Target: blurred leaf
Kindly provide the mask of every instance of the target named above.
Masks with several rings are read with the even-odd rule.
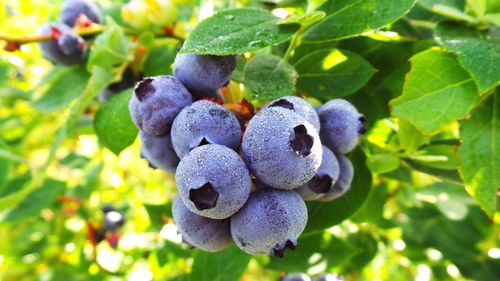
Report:
[[[492,95],[472,113],[471,118],[462,123],[460,134],[463,140],[459,150],[459,154],[461,161],[461,165],[459,170],[466,184],[467,190],[489,216],[493,215],[498,206],[498,197],[497,193],[500,186],[500,122],[498,122],[500,107],[500,98],[497,93]]]
[[[115,77],[115,73],[110,70],[96,66],[92,68],[91,75],[90,79],[85,89],[83,94],[79,100],[72,107],[67,120],[67,126],[66,130],[68,136],[74,136],[76,133],[76,125],[78,120],[81,115],[96,96],[112,83]]]
[[[107,27],[105,31],[96,37],[94,44],[92,46],[89,58],[87,64],[87,68],[89,72],[92,72],[94,67],[98,66],[98,67],[106,69],[112,69],[118,67],[124,63],[133,59],[132,53],[134,45],[129,41],[122,28],[115,24],[112,24]]]
[[[169,203],[157,205],[145,204],[144,205],[149,216],[151,225],[154,230],[161,230],[161,229],[165,223],[164,221],[164,217],[167,218],[172,218],[172,202],[167,202]]]
[[[418,0],[418,4],[421,5],[427,9],[432,10],[434,6],[439,5],[452,7],[461,10],[465,9],[464,8],[464,0]]]
[[[456,170],[458,167],[459,158],[458,157],[458,147],[449,145],[430,145],[421,149],[419,152],[423,152],[424,154],[412,158],[413,160],[417,160],[420,164],[424,165],[438,169],[451,170]]]
[[[438,178],[460,184],[462,183],[462,181],[458,172],[459,171],[453,170],[446,170],[434,168],[427,165],[424,165],[419,162],[412,160],[408,159],[404,159],[405,163],[407,163],[411,168],[426,174],[432,175]]]
[[[245,270],[251,258],[251,257],[232,244],[229,248],[221,252],[213,253],[198,251],[194,254],[194,261],[189,281],[238,281]]]
[[[64,192],[65,186],[67,185],[63,182],[50,179],[45,181],[43,185],[39,188],[35,190],[28,195],[13,209],[1,220],[6,221],[15,221],[30,216],[38,214],[41,210],[50,206],[57,198],[57,196]]]
[[[407,121],[400,119],[398,129],[398,139],[400,144],[402,148],[404,148],[406,152],[412,152],[416,150],[421,146],[429,141],[429,137],[426,137],[416,130],[416,128]]]
[[[366,163],[367,167],[374,173],[385,173],[390,172],[395,170],[399,167],[400,163],[399,159],[400,158],[395,155],[387,153],[383,154],[377,154],[369,156]]]
[[[265,266],[271,269],[289,272],[307,272],[309,268],[325,263],[326,268],[337,266],[342,266],[348,264],[351,258],[359,252],[361,251],[342,240],[326,232],[322,232],[311,235],[303,235],[298,239],[296,251],[286,251],[284,258],[275,257],[271,257],[269,263]]]
[[[366,158],[359,148],[353,152],[350,157],[354,167],[354,177],[351,188],[344,196],[329,202],[307,202],[308,212],[308,222],[304,233],[307,233],[323,229],[328,228],[339,223],[353,215],[365,202],[369,195],[371,189],[372,179],[371,173],[365,165]]]
[[[71,152],[59,161],[60,163],[61,164],[74,169],[79,169],[83,168],[86,164],[88,164],[91,159],[73,152]]]
[[[470,27],[465,27],[453,22],[442,22],[437,25],[435,32],[435,37],[437,42],[444,47],[457,55],[461,64],[470,74],[478,86],[480,92],[484,93],[490,89],[500,84],[500,35],[496,31],[486,32],[481,32]]]
[[[303,36],[303,41],[323,41],[336,40],[354,36],[376,29],[380,28],[395,21],[407,13],[408,13],[417,0],[401,0],[397,2],[390,0],[369,0],[361,1],[339,0],[328,0],[317,9],[325,12],[326,16],[323,20],[314,25],[305,32]]]
[[[412,68],[408,74],[406,80],[403,94],[399,97],[391,101],[392,113],[393,115],[408,121],[420,131],[426,134],[435,134],[445,125],[454,120],[465,117],[468,112],[481,101],[475,85],[473,81],[466,71],[460,66],[455,56],[451,54],[437,50],[431,49],[415,55],[411,58]]]
[[[132,121],[129,111],[128,106],[129,101],[132,94],[132,90],[128,90],[114,96],[100,107],[96,114],[94,121],[94,127],[100,143],[117,155],[123,150],[132,144],[137,136],[138,130]]]
[[[433,197],[433,201],[441,212],[450,220],[460,220],[464,219],[467,213],[468,209],[468,205],[472,205],[474,202],[470,196],[465,190],[462,185],[455,184],[442,182],[438,182],[431,185],[417,192],[420,194]]]
[[[295,95],[295,83],[297,78],[297,74],[293,66],[292,66],[278,56],[270,55],[259,55],[254,57],[245,64],[244,72],[243,72],[245,84],[248,88],[254,99],[260,100],[273,99],[285,96]]]
[[[377,240],[375,238],[370,232],[364,231],[359,231],[348,236],[348,242],[359,250],[349,263],[348,268],[352,268],[352,270],[360,270],[369,263],[370,263],[375,256],[378,252]]]
[[[366,202],[360,209],[352,218],[354,220],[361,223],[366,222],[370,222],[376,224],[383,219],[383,215],[384,207],[387,202],[388,198],[388,188],[386,184],[381,184],[374,187],[368,198]]]
[[[67,67],[60,71],[53,77],[49,81],[50,85],[44,93],[42,97],[32,103],[33,106],[39,110],[45,112],[49,112],[59,110],[67,107],[70,102],[82,95],[90,76],[89,74],[83,66],[79,66],[75,67]]]
[[[270,13],[264,10],[245,8],[240,8],[236,9],[229,9],[223,10],[197,24],[184,43],[181,53],[207,54],[220,55],[239,54],[254,51],[265,47],[279,44],[284,42],[291,38],[300,27],[297,23],[280,24],[280,19],[274,16]]]
[[[351,94],[358,90],[365,85],[375,72],[374,68],[360,56],[355,53],[349,51],[336,49],[322,49],[307,54],[296,62],[294,65],[299,75],[299,79],[297,85],[298,89],[306,92],[310,95],[325,100],[346,96]]]
[[[144,76],[170,75],[172,74],[172,65],[177,54],[175,46],[171,42],[167,41],[160,41],[155,43],[151,49],[149,49],[149,52],[144,64]]]

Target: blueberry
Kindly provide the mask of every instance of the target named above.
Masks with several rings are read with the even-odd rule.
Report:
[[[293,274],[288,274],[279,279],[279,281],[311,281],[311,279],[307,274],[303,273],[291,273]]]
[[[351,103],[342,99],[334,99],[324,104],[320,109],[318,114],[320,119],[321,125],[320,135],[322,143],[328,147],[334,152],[338,154],[345,154],[353,150],[358,141],[360,134],[364,134],[363,124],[364,118]]]
[[[294,96],[286,96],[281,98],[273,100],[264,106],[263,108],[276,107],[280,107],[288,109],[293,111],[297,114],[304,118],[319,132],[320,130],[320,121],[315,109],[307,102],[301,98]]]
[[[306,225],[307,219],[307,209],[305,204],[301,197],[296,193],[292,191],[265,188],[254,191],[242,209],[231,218],[231,232],[233,239],[238,247],[247,253],[254,255],[272,255],[282,257],[286,248],[295,249],[297,243],[297,239],[303,231]]]
[[[316,175],[306,184],[294,190],[299,193],[304,200],[315,200],[319,198],[330,191],[333,187],[339,176],[339,163],[334,153],[329,149],[325,146],[323,146],[322,162]]]
[[[198,146],[211,143],[223,145],[233,149],[237,150],[239,146],[241,137],[241,130],[239,122],[233,113],[226,109],[222,106],[210,101],[200,100],[183,109],[176,118],[172,126],[171,136],[174,148],[180,158],[184,157],[189,151]]]
[[[162,75],[162,76],[149,77],[145,78],[136,84],[133,94],[129,103],[129,108],[131,116],[136,126],[145,132],[152,135],[159,136],[168,134],[172,123],[179,112],[185,107],[192,103],[192,99],[190,94],[182,84],[173,76]]]
[[[42,27],[39,33],[41,35],[55,35],[55,40],[44,41],[39,43],[43,56],[48,60],[56,64],[67,65],[73,65],[83,63],[85,60],[87,51],[87,47],[83,39],[72,31],[69,27],[63,24],[48,23]]]
[[[172,211],[174,221],[184,241],[188,244],[203,250],[211,252],[221,251],[229,245],[232,241],[230,233],[230,225],[229,219],[219,220],[203,217],[192,212],[186,207],[180,197],[176,197],[173,202]]]
[[[109,212],[112,211],[116,211],[116,210],[113,205],[109,204],[105,204],[101,207],[103,208],[101,209],[104,214]]]
[[[287,109],[279,107],[271,107],[260,112],[253,117],[250,121],[243,137],[242,146],[243,157],[247,165],[254,175],[261,181],[271,187],[290,190],[306,184],[316,173],[321,163],[322,153],[322,147],[317,132],[312,125],[303,118],[291,111]]]
[[[224,146],[216,144],[207,144],[194,149],[181,160],[177,168],[175,179],[179,192],[180,196],[188,208],[193,212],[199,215],[215,219],[224,219],[229,217],[238,211],[247,200],[251,190],[251,179],[248,171],[244,163],[236,152]]]
[[[154,167],[159,168],[169,173],[175,173],[176,168],[180,160],[177,156],[173,148],[171,139],[170,135],[160,136],[153,136],[141,131],[140,130],[139,135],[141,143],[141,150],[142,154],[147,161]]]
[[[112,232],[116,231],[124,225],[125,221],[125,217],[120,212],[113,210],[106,212],[104,216],[104,229],[107,231]]]
[[[78,18],[81,14],[85,15],[88,19],[95,23],[102,23],[102,15],[99,9],[92,1],[86,0],[65,0],[62,5],[59,14],[59,18],[60,22],[72,27],[74,26]]]
[[[350,189],[352,181],[354,174],[354,169],[350,159],[342,155],[336,155],[339,165],[339,176],[336,182],[331,190],[318,199],[321,201],[330,201],[334,199],[338,198],[344,195]]]
[[[191,54],[178,54],[174,62],[173,71],[174,75],[181,81],[192,94],[194,99],[197,100],[203,98],[212,98],[216,96],[217,90],[223,86],[229,81],[233,71],[236,67],[236,56],[230,56],[199,55]]]

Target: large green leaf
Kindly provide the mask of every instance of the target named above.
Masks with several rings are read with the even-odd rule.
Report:
[[[307,203],[309,219],[304,233],[306,233],[327,228],[337,224],[353,215],[364,203],[368,197],[371,189],[372,179],[371,173],[365,165],[366,157],[359,148],[352,153],[352,157],[350,157],[354,167],[354,177],[351,188],[343,197],[325,203],[313,201]]]
[[[393,115],[408,121],[424,134],[435,134],[445,125],[454,120],[465,117],[469,112],[480,100],[476,85],[470,76],[460,65],[454,55],[440,50],[431,49],[415,55],[411,59],[412,67],[410,71],[407,75],[402,95],[391,101],[392,113]]]
[[[245,84],[248,88],[251,94],[253,99],[263,100],[268,99],[273,99],[285,96],[295,95],[295,85],[297,74],[293,66],[292,66],[278,56],[270,55],[259,55],[254,57],[246,63],[244,70],[244,76]]]
[[[21,219],[30,216],[38,214],[41,210],[50,206],[64,190],[66,185],[64,182],[48,179],[50,180],[46,180],[42,186],[32,192],[27,196],[13,209],[9,212],[3,220],[6,221],[13,221]]]
[[[254,51],[265,47],[279,44],[284,42],[291,38],[300,27],[298,23],[284,23],[280,24],[280,19],[274,16],[270,13],[264,10],[245,8],[223,10],[197,24],[185,42],[180,52],[185,53],[208,54],[218,55],[239,54]]]
[[[100,143],[111,150],[114,153],[118,155],[121,151],[133,143],[137,135],[138,131],[131,118],[128,107],[129,100],[132,94],[131,90],[127,90],[119,94],[113,96],[110,100],[103,104],[97,112],[94,121],[94,127]]]
[[[68,67],[56,73],[49,81],[50,85],[44,93],[42,97],[32,103],[34,107],[41,111],[48,112],[65,108],[73,100],[81,95],[82,95],[90,75],[82,65],[77,67]]]
[[[463,10],[464,6],[464,0],[418,0],[418,4],[426,8],[427,9],[432,10],[433,8],[434,7],[439,5],[444,6],[452,7],[461,10]]]
[[[306,272],[310,268],[319,265],[323,265],[327,267],[342,266],[348,263],[352,257],[361,251],[355,247],[352,246],[345,241],[334,236],[326,232],[320,232],[313,235],[304,235],[298,238],[297,249],[294,251],[285,251],[285,258],[271,257],[266,267],[276,270],[291,272]]]
[[[470,74],[477,84],[480,91],[483,93],[500,84],[500,36],[498,32],[494,32],[492,26],[492,32],[481,32],[471,27],[462,26],[457,23],[451,22],[442,22],[437,25],[435,32],[436,41],[443,46],[452,52],[456,53],[461,64]]]
[[[210,253],[201,251],[197,251],[194,256],[194,261],[191,274],[189,280],[192,281],[238,281],[245,270],[250,260],[251,256],[248,255],[235,246],[233,245],[221,252],[215,253]]]
[[[323,11],[327,14],[323,20],[306,31],[303,36],[303,41],[325,41],[341,39],[358,35],[384,26],[395,21],[407,13],[415,5],[416,0],[401,0],[397,1],[389,0],[328,0],[317,9]]]
[[[461,136],[463,140],[459,150],[459,155],[461,159],[461,163],[459,170],[466,185],[468,191],[489,216],[493,215],[497,207],[498,202],[497,193],[500,186],[500,124],[499,120],[500,114],[500,99],[497,92],[473,112],[471,118],[463,122],[461,128]]]
[[[306,55],[296,62],[294,66],[299,74],[299,77],[297,85],[298,89],[306,92],[311,96],[326,100],[350,95],[365,85],[375,72],[375,69],[365,60],[357,54],[346,50],[332,49],[323,49],[312,52]]]

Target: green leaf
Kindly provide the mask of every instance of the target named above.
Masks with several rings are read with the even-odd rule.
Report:
[[[413,169],[420,172],[435,176],[436,177],[442,180],[446,180],[455,183],[462,184],[462,181],[458,172],[459,171],[453,170],[445,170],[432,167],[428,165],[424,165],[417,161],[409,159],[405,159],[404,162],[410,166]]]
[[[398,132],[397,133],[399,142],[402,148],[407,152],[412,152],[416,150],[421,146],[429,141],[429,138],[423,135],[417,131],[415,127],[408,122],[404,120],[399,120]]]
[[[500,98],[497,93],[491,96],[482,105],[472,112],[471,118],[462,123],[460,134],[463,140],[459,150],[459,154],[461,161],[459,171],[466,185],[467,190],[489,216],[492,216],[497,208],[498,201],[497,192],[500,185],[500,124],[499,120],[500,104]]]
[[[285,258],[271,257],[266,267],[271,269],[289,272],[307,272],[309,268],[319,265],[327,266],[325,267],[328,268],[335,266],[342,266],[348,263],[353,256],[360,252],[360,250],[350,245],[343,240],[336,237],[326,232],[322,232],[312,235],[303,235],[298,239],[296,251],[285,251]]]
[[[245,84],[248,88],[251,94],[253,99],[260,100],[273,99],[285,96],[295,95],[295,85],[297,74],[293,66],[292,66],[278,56],[270,55],[259,55],[254,57],[245,64],[245,67],[243,72]]]
[[[415,55],[411,58],[412,68],[407,75],[402,95],[390,102],[393,115],[408,121],[424,134],[435,134],[444,126],[454,120],[465,117],[469,112],[480,100],[477,88],[469,75],[459,64],[455,56],[439,50],[431,49]]]
[[[351,158],[354,168],[354,177],[351,188],[344,196],[329,202],[308,202],[308,222],[304,232],[306,233],[323,229],[328,228],[339,223],[353,215],[364,203],[370,193],[372,181],[371,173],[365,165],[366,158],[359,148],[352,153]]]
[[[426,196],[430,196],[434,197],[429,201],[435,202],[437,207],[448,219],[453,220],[462,220],[467,214],[468,209],[468,205],[474,204],[473,200],[470,196],[464,189],[462,185],[455,184],[443,182],[437,182],[423,189],[419,190],[417,196],[420,194]]]
[[[116,77],[114,71],[103,68],[98,66],[94,66],[91,72],[91,76],[87,85],[81,97],[78,102],[73,105],[69,114],[67,122],[66,134],[69,136],[74,136],[76,133],[76,124],[78,119],[83,112],[86,108],[98,94],[114,81]]]
[[[163,226],[165,223],[164,219],[168,218],[172,218],[172,202],[168,202],[168,203],[156,205],[148,204],[144,204],[144,206],[149,216],[150,221],[151,225],[154,230],[160,231]]]
[[[56,73],[55,76],[50,79],[50,85],[44,93],[42,97],[37,100],[32,102],[32,106],[43,112],[50,112],[65,108],[69,103],[82,94],[84,90],[90,75],[82,65],[77,67],[68,67]]]
[[[375,72],[375,69],[365,60],[357,54],[346,50],[332,49],[323,49],[315,51],[304,56],[294,64],[299,76],[297,85],[298,89],[306,92],[311,96],[327,100],[349,95],[360,89],[364,85],[365,85]]]
[[[435,32],[436,41],[441,45],[450,51],[456,53],[461,64],[470,74],[478,86],[481,93],[484,93],[490,89],[500,84],[500,35],[492,30],[492,32],[482,32],[470,27],[462,26],[453,22],[442,22],[437,25]]]
[[[367,167],[374,173],[385,173],[393,171],[399,168],[400,162],[398,157],[392,154],[387,153],[385,154],[377,154],[370,156],[367,160]]]
[[[35,190],[28,195],[13,209],[9,212],[3,220],[6,221],[13,221],[21,219],[30,216],[39,214],[41,210],[50,206],[64,190],[67,185],[63,182],[50,179],[45,181],[43,185],[39,188]]]
[[[302,37],[304,41],[328,41],[341,39],[355,36],[384,26],[395,21],[407,13],[415,5],[416,0],[402,0],[398,1],[388,0],[328,0],[317,9],[323,11],[327,14],[325,18],[317,24],[306,30]]]
[[[221,252],[215,253],[210,253],[201,251],[197,251],[194,256],[194,261],[189,281],[238,281],[245,270],[249,262],[251,257],[232,244],[229,248]]]
[[[385,184],[380,184],[382,185],[375,186],[369,196],[365,204],[360,209],[352,218],[355,221],[360,223],[365,222],[369,222],[377,224],[383,219],[384,206],[388,200],[388,186]]]
[[[280,24],[281,20],[264,10],[245,8],[223,10],[197,24],[184,43],[181,53],[207,54],[220,55],[239,54],[254,51],[265,47],[279,44],[289,40],[300,27],[297,23]]]
[[[121,65],[125,62],[133,60],[133,53],[132,53],[134,45],[129,41],[122,28],[115,24],[112,24],[106,28],[106,30],[97,37],[92,47],[89,59],[87,63],[87,68],[89,72],[92,72],[93,67],[98,66],[102,68],[112,69]]]
[[[9,160],[4,158],[0,158],[0,189],[1,191],[3,187],[7,181],[7,180],[9,173],[10,168],[10,164]]]
[[[153,46],[149,51],[147,58],[144,63],[144,76],[155,76],[159,75],[172,74],[172,65],[176,56],[176,50],[175,45],[172,45],[171,42],[165,41],[166,42],[160,41]]]
[[[419,151],[425,154],[421,155],[417,155],[411,159],[416,160],[422,164],[431,167],[438,169],[451,170],[456,170],[459,162],[457,148],[456,146],[448,145],[429,145]]]
[[[94,121],[94,127],[100,143],[117,155],[123,150],[132,144],[137,136],[138,130],[134,124],[130,116],[128,105],[132,92],[131,90],[127,90],[114,96],[100,107],[96,114]]]

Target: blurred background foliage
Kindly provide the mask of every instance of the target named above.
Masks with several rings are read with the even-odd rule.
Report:
[[[385,38],[361,37],[343,40],[335,45],[359,54],[378,70],[368,83],[349,97],[369,118],[368,133],[361,144],[364,155],[358,151],[353,157],[358,175],[354,185],[368,197],[359,201],[363,207],[349,211],[338,209],[315,210],[315,219],[301,237],[297,251],[287,253],[284,259],[269,257],[250,257],[233,246],[221,253],[211,254],[192,249],[181,242],[171,217],[171,203],[176,191],[172,175],[149,168],[147,162],[141,159],[138,140],[112,151],[114,145],[101,146],[95,131],[94,117],[103,103],[95,98],[76,122],[78,136],[67,138],[61,132],[67,121],[67,107],[88,81],[71,83],[59,78],[65,70],[44,60],[36,44],[25,44],[16,52],[0,51],[0,280],[276,280],[287,272],[304,272],[315,275],[325,272],[336,272],[351,280],[498,280],[500,273],[499,215],[488,217],[465,190],[457,172],[458,122],[453,122],[433,138],[417,134],[412,126],[389,115],[386,102],[401,93],[402,81],[408,70],[407,60],[414,54],[434,45],[424,24],[443,17],[426,9],[430,1],[419,1],[410,14],[391,27],[401,34],[418,35],[420,40],[389,40]],[[1,0],[0,5],[0,30],[2,34],[35,35],[42,24],[56,17],[60,1]],[[144,35],[131,41],[143,40],[150,49],[141,69],[146,76],[170,73],[178,41],[171,38],[151,41]],[[116,248],[109,236],[98,244],[92,234],[102,223],[101,206],[111,203],[126,216],[126,222],[120,233]],[[216,7],[255,6],[271,8],[288,7],[289,11],[302,11],[305,2],[296,0],[260,2],[259,1],[216,2]],[[175,27],[181,35],[192,27],[201,6],[193,4],[178,6],[184,23]],[[105,12],[121,25],[119,11],[122,1],[98,1]],[[446,155],[446,161],[434,161],[432,157],[415,157],[417,149],[423,155]],[[283,45],[258,51],[284,53]],[[295,53],[310,52],[309,45],[303,43]],[[407,24],[416,20],[424,27],[415,29]],[[64,91],[77,91],[72,97],[57,94]],[[119,95],[126,102],[130,89]],[[114,98],[107,102],[120,103]]]

